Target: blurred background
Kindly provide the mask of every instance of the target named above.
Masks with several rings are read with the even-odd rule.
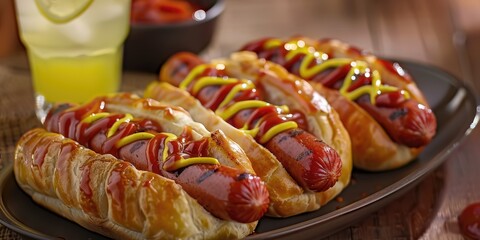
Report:
[[[240,47],[248,41],[268,36],[275,37],[287,37],[293,35],[303,35],[315,38],[337,38],[385,57],[413,60],[435,65],[471,83],[477,88],[480,86],[480,13],[480,1],[476,0],[303,0],[296,1],[282,0],[225,0],[225,9],[219,20],[211,42],[202,53],[208,57],[224,56]],[[23,49],[19,41],[15,22],[13,0],[0,0],[0,61],[9,65],[24,66],[26,61],[23,55]]]

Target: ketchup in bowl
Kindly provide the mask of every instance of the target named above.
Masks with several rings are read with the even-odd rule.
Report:
[[[131,22],[136,23],[152,23],[156,24],[161,23],[170,23],[191,20],[194,14],[199,8],[195,6],[186,0],[132,0],[131,13]]]

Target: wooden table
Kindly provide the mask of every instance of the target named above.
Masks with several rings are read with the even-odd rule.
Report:
[[[345,41],[383,56],[419,61],[439,67],[457,76],[476,90],[480,84],[480,22],[477,16],[480,9],[480,4],[473,0],[343,0],[227,0],[226,10],[221,19],[214,41],[203,56],[210,57],[224,56],[238,48],[248,41],[268,36],[279,37],[286,37],[299,34],[315,38],[335,38]],[[480,201],[480,175],[476,169],[480,169],[480,148],[476,146],[480,141],[480,129],[476,128],[450,155],[443,165],[429,175],[415,188],[370,216],[330,236],[318,236],[331,239],[462,239],[458,229],[456,217],[467,204]],[[20,134],[28,129],[28,124],[18,129],[3,112],[0,116],[0,124],[12,124],[0,128],[0,138],[18,138]],[[0,60],[0,67],[7,66],[17,74],[23,70],[26,63],[24,56],[20,53]],[[13,146],[0,145],[0,160],[12,157]],[[32,118],[31,109],[17,109],[12,107],[12,112]],[[0,105],[10,103],[0,101]]]

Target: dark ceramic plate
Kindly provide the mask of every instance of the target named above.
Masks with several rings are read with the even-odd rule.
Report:
[[[476,95],[457,79],[450,75],[436,68],[418,63],[406,62],[401,62],[402,66],[416,79],[419,87],[423,91],[434,110],[438,120],[438,134],[414,162],[400,169],[379,173],[372,173],[355,170],[352,175],[356,183],[351,185],[340,194],[344,202],[332,201],[318,211],[284,219],[265,218],[260,221],[255,235],[249,236],[248,239],[281,238],[295,238],[299,239],[325,236],[348,226],[400,196],[413,187],[425,176],[440,165],[452,151],[477,124],[480,109]],[[72,222],[58,216],[34,203],[18,186],[15,181],[11,166],[3,170],[0,179],[0,222],[6,226],[26,236],[38,239],[56,238],[67,239],[104,239],[104,237],[89,231]]]

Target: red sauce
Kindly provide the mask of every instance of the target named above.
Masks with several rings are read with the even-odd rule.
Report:
[[[153,175],[152,178],[151,176],[149,180],[148,178],[148,180],[144,182],[142,186],[148,188],[151,186],[153,179]]]
[[[412,80],[409,75],[405,73],[398,63],[391,62],[383,59],[377,59],[377,61],[381,63],[387,70],[393,74],[398,76],[399,78],[408,83],[412,82]]]
[[[125,117],[125,114],[111,114],[92,122],[82,122],[82,119],[94,113],[103,111],[104,101],[101,99],[87,105],[59,111],[55,111],[45,122],[45,126],[62,126],[56,129],[61,134],[68,133],[81,144],[99,153],[106,154],[111,154],[129,162],[139,169],[153,172],[161,174],[163,164],[163,148],[168,147],[168,159],[177,160],[181,158],[208,156],[208,140],[204,139],[197,140],[193,140],[192,129],[186,127],[183,133],[176,139],[170,142],[165,147],[165,142],[167,135],[160,133],[162,126],[152,120],[140,118],[135,118],[127,122],[120,123],[118,128],[112,136],[107,136],[107,134],[116,121]],[[118,142],[125,137],[139,132],[148,132],[155,136],[150,139],[140,139],[128,144],[124,146],[118,146]],[[114,102],[121,102],[136,105],[135,101],[132,102],[128,95],[119,95]],[[161,108],[168,111],[169,108]],[[148,103],[148,101],[143,101],[143,103]],[[53,121],[57,121],[56,125]]]
[[[390,92],[381,94],[376,97],[376,106],[381,107],[388,107],[393,108],[400,105],[400,104],[406,100],[403,94],[399,91],[394,91],[396,92]]]
[[[72,154],[79,146],[73,142],[68,142],[62,144],[60,152],[59,157],[56,162],[56,168],[57,170],[60,174],[60,176],[67,176],[66,172],[68,171],[68,162],[71,158]]]
[[[193,129],[191,128],[184,128],[184,130],[182,132],[178,137],[183,142],[193,141],[193,131],[192,133]]]
[[[133,0],[131,6],[131,22],[142,23],[153,23],[157,24],[162,23],[169,23],[180,22],[184,21],[191,20],[194,12],[199,9],[189,1],[185,0]]]
[[[116,144],[122,138],[137,132],[137,125],[133,123],[122,123],[114,135],[106,139],[105,141],[102,145],[101,153],[106,154],[106,153],[111,154],[117,157],[119,156],[118,151]]]
[[[468,205],[465,209],[464,209],[458,217],[458,223],[462,234],[468,239],[480,239],[480,202],[479,202]]]
[[[350,46],[347,50],[347,52],[349,52],[354,55],[358,56],[362,56],[363,54],[362,50],[359,48],[352,46]]]
[[[158,159],[160,153],[160,149],[164,149],[164,144],[165,136],[162,134],[158,134],[147,143],[147,151],[146,155],[147,161],[147,170],[158,174],[162,171],[160,171],[160,167]]]
[[[285,59],[283,62],[282,66],[287,69],[293,74],[300,76],[300,71],[299,73],[300,68],[300,64],[305,55],[306,54],[301,53],[296,55],[291,59],[287,61],[285,57]],[[289,53],[286,50],[283,56],[285,56]],[[310,65],[311,68],[314,64],[313,60],[312,63]]]
[[[208,156],[208,140],[204,138],[205,139],[203,139],[196,141],[188,141],[184,146],[183,153],[188,155],[189,157],[192,156],[196,156],[203,157]]]
[[[281,45],[266,49],[265,40],[260,40],[258,44],[253,44],[247,46],[250,50],[258,53],[260,58],[261,57],[281,65],[293,74],[300,76],[299,67],[305,56],[304,52],[296,55],[290,60],[286,61],[286,55],[290,52]],[[306,80],[308,80],[322,83],[326,87],[338,90],[340,89],[351,67],[349,64],[338,67],[331,68],[314,75]],[[378,59],[379,62],[390,72],[398,76],[407,82],[411,82],[409,76],[402,71],[400,71],[401,67],[397,64],[386,60]],[[353,91],[362,86],[371,84],[372,79],[371,75],[367,76],[366,74],[360,74],[355,76],[357,78],[349,88],[348,91]],[[360,49],[351,46],[346,50],[356,56],[364,55]],[[282,54],[283,60],[279,60],[279,58],[272,54],[267,54],[278,48],[277,52]],[[310,67],[321,64],[322,62],[311,61]],[[319,40],[319,43],[324,43],[330,41],[328,38],[323,40]],[[395,105],[391,102],[391,107],[399,107],[399,105]],[[330,56],[332,54],[326,53]],[[294,85],[289,88],[295,87]]]
[[[123,205],[125,201],[125,178],[124,174],[126,169],[131,165],[126,162],[118,162],[114,168],[111,172],[107,184],[107,194],[111,196],[112,203],[111,205],[115,212],[123,212],[124,208]]]
[[[72,134],[75,129],[75,128],[71,126],[75,126],[79,121],[80,120],[75,117],[76,116],[75,112],[66,112],[60,119],[59,117],[58,127],[58,131],[62,132],[65,137],[69,138],[73,138],[74,136],[74,134]]]
[[[269,105],[267,106],[243,109],[235,113],[229,119],[225,119],[228,123],[237,128],[243,128],[246,124],[249,130],[255,128],[256,124],[259,123],[260,130],[254,138],[261,139],[268,130],[277,125],[289,121],[299,121],[299,125],[308,129],[306,118],[300,112],[296,111],[295,114],[281,114],[276,106]],[[199,90],[196,96],[199,101],[206,107],[214,111],[218,110],[218,107],[235,86],[243,83],[240,79],[238,81],[230,84],[207,86]],[[231,106],[241,101],[254,100],[262,100],[261,91],[255,87],[251,89],[245,89],[238,92],[229,103],[222,107],[226,109]],[[225,70],[219,70],[212,67],[208,67],[192,81],[186,89],[194,96],[193,87],[197,81],[203,77],[210,76],[222,77],[226,76]],[[281,81],[282,87],[296,89],[295,82],[289,81]],[[309,99],[303,99],[310,109],[316,109]],[[259,77],[264,76],[261,72]]]
[[[247,123],[250,129],[254,127],[256,123],[260,120],[261,117],[272,114],[278,114],[277,109],[275,106],[264,106],[266,107],[261,107],[256,109],[252,112],[250,116],[245,123],[242,123],[235,127],[239,128],[243,126],[246,122]]]
[[[289,120],[296,122],[298,126],[298,128],[300,128],[304,130],[308,131],[308,121],[306,120],[306,116],[301,112],[296,110],[292,110],[291,113],[291,117],[289,117]]]
[[[259,131],[256,137],[257,140],[259,140],[273,127],[277,125],[289,121],[283,117],[281,116],[283,115],[273,114],[269,114],[262,117],[261,122],[259,126]]]
[[[206,87],[200,91],[199,92],[195,97],[199,99],[205,107],[210,109],[213,111],[217,110],[219,106],[224,99],[227,94],[231,91],[233,87],[237,85],[235,82],[234,84],[230,84],[219,87],[215,86],[210,86]],[[212,95],[208,90],[213,88],[215,92],[212,97]]]
[[[81,173],[80,183],[80,187],[81,203],[83,211],[87,212],[95,216],[98,216],[98,210],[96,205],[92,198],[93,196],[93,192],[90,185],[91,179],[90,177],[91,173],[91,166],[94,162],[92,160],[81,167],[82,175]]]
[[[37,144],[36,144],[34,149],[33,150],[33,165],[39,167],[37,168],[41,168],[45,159],[48,149],[50,146],[49,141],[51,141],[47,138],[44,139],[43,139]]]
[[[248,51],[259,52],[264,49],[265,44],[269,41],[273,39],[274,38],[266,37],[268,38],[261,39],[257,41],[253,41],[242,47],[241,51]],[[263,54],[263,51],[262,52]]]
[[[363,86],[370,85],[371,85],[372,81],[372,78],[370,77],[368,77],[364,74],[360,74],[362,75],[357,75],[355,81],[352,82],[352,83],[347,90],[349,92],[351,92]]]
[[[82,172],[80,183],[80,188],[82,195],[82,197],[91,198],[92,196],[92,190],[90,186],[90,172],[91,162],[86,164],[80,168]]]
[[[79,146],[79,145],[71,141],[62,143],[60,149],[60,153],[55,166],[56,171],[54,173],[56,177],[55,180],[59,185],[56,191],[60,198],[65,200],[66,202],[73,203],[77,197],[70,194],[71,190],[68,188],[72,185],[70,183],[71,181],[70,176],[72,156]]]
[[[104,134],[108,128],[109,128],[114,124],[117,119],[121,119],[125,114],[113,114],[106,117],[98,120],[93,123],[80,123],[77,128],[77,132],[75,136],[75,140],[76,140],[81,144],[89,148],[95,145],[90,141],[97,135],[101,133]],[[100,149],[102,148],[97,148]]]

